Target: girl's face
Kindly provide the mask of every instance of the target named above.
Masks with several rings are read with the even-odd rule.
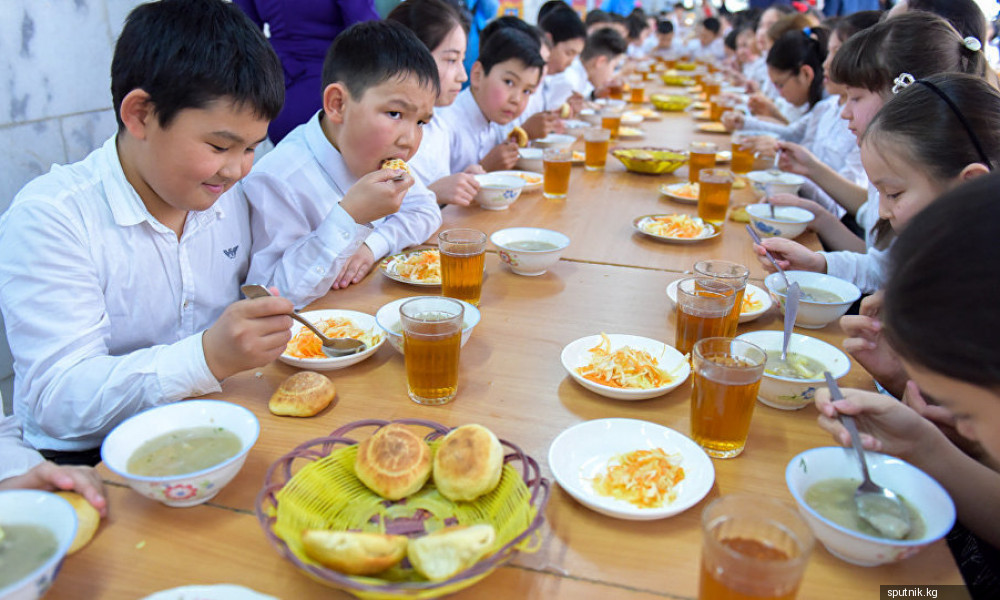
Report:
[[[955,182],[942,182],[930,177],[925,165],[915,164],[907,158],[908,153],[898,142],[884,138],[875,143],[869,139],[861,145],[861,159],[870,181],[879,192],[879,216],[889,221],[894,231],[901,232],[912,218],[929,205]]]
[[[436,102],[435,106],[447,106],[453,103],[461,89],[462,85],[468,78],[463,63],[465,55],[466,41],[466,35],[462,27],[456,26],[431,53],[434,58],[438,68],[441,92]]]
[[[831,34],[828,41],[828,54],[822,65],[824,70],[824,86],[828,93],[832,95],[844,95],[846,91],[845,86],[832,82],[827,75],[830,71],[830,68],[835,55],[842,45],[843,42],[834,30]]]
[[[803,65],[797,74],[790,71],[779,70],[769,66],[767,68],[769,77],[782,97],[794,106],[799,106],[809,102],[809,90],[814,78],[814,71],[809,65]]]
[[[860,142],[860,138],[877,112],[881,109],[884,103],[882,96],[870,90],[848,86],[844,86],[846,99],[840,116],[848,122],[848,128],[853,132]]]
[[[770,49],[772,43],[767,34],[768,29],[780,19],[781,13],[773,9],[767,9],[761,16],[756,32],[757,47],[763,55]]]

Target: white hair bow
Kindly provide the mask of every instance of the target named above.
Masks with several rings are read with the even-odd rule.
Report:
[[[891,90],[893,94],[897,94],[904,89],[915,82],[915,79],[910,73],[902,73],[894,79],[893,86]]]

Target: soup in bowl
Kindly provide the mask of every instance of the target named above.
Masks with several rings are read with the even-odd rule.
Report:
[[[4,532],[4,540],[0,547],[0,598],[34,600],[42,597],[52,584],[75,537],[78,523],[75,511],[68,501],[52,493],[34,490],[9,490],[0,492],[0,527]]]
[[[570,239],[562,233],[542,228],[524,227],[515,227],[496,231],[490,237],[490,241],[497,247],[500,259],[510,267],[513,272],[520,275],[533,276],[541,275],[558,262],[564,249],[569,245]]]
[[[803,328],[816,329],[824,327],[844,315],[853,303],[861,297],[861,290],[852,283],[827,274],[804,271],[785,271],[788,279],[799,284],[801,293],[795,325]],[[772,297],[779,305],[783,314],[788,290],[781,273],[772,273],[765,278],[764,283]]]
[[[759,330],[737,336],[766,350],[767,359],[758,394],[758,400],[766,405],[783,410],[796,410],[812,404],[817,388],[826,387],[824,371],[829,371],[835,379],[841,379],[851,370],[850,357],[834,346],[815,338],[795,333],[791,336],[786,361],[781,361],[781,348],[783,340],[783,331],[771,330]]]

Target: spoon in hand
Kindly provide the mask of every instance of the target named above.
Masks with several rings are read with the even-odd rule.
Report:
[[[874,483],[870,478],[859,432],[852,416],[840,413],[839,418],[851,436],[852,442],[860,463],[863,481],[856,491],[854,497],[859,516],[887,538],[894,539],[902,539],[912,530],[909,514],[898,495],[888,489]],[[832,400],[842,400],[843,396],[830,372],[826,371],[825,376]]]
[[[322,344],[322,351],[330,358],[338,358],[355,354],[363,351],[368,347],[363,341],[350,338],[329,338],[316,327],[307,319],[294,310],[288,315],[303,324],[319,338]],[[268,289],[260,284],[242,285],[241,290],[247,298],[252,299],[264,297],[272,295]]]
[[[765,255],[772,264],[781,275],[786,285],[786,290],[791,288],[792,283],[790,281],[782,268],[778,264],[774,258],[765,247],[764,249]],[[753,241],[757,244],[762,246],[762,241],[760,237],[749,223],[745,227]]]

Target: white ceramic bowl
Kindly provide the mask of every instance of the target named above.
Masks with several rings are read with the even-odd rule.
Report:
[[[575,143],[577,138],[573,135],[552,133],[543,138],[533,140],[532,145],[537,148],[564,148],[568,149]]]
[[[543,161],[543,156],[544,150],[541,148],[534,147],[530,148],[518,148],[519,158],[515,166],[516,169],[535,172],[542,172],[544,168]]]
[[[826,386],[823,373],[812,379],[800,379],[768,374],[765,369],[758,394],[758,401],[777,409],[792,410],[800,409],[813,403],[816,389]],[[851,367],[850,360],[846,354],[834,346],[812,337],[793,333],[789,345],[789,352],[808,357],[819,362],[838,380],[847,374]],[[783,331],[771,330],[758,330],[737,336],[758,346],[767,352],[776,351],[780,354],[783,338]]]
[[[852,304],[860,298],[862,292],[853,283],[826,274],[803,271],[785,271],[790,281],[799,283],[800,288],[812,288],[831,292],[841,298],[840,302],[829,303],[812,301],[801,298],[799,304],[795,322],[796,326],[811,329],[821,328],[838,319],[845,314]],[[776,272],[767,276],[764,281],[765,285],[773,299],[777,302],[783,315],[786,296],[786,286],[781,274]]]
[[[753,171],[746,174],[747,179],[753,182],[754,188],[760,193],[765,193],[768,185],[770,185],[771,194],[784,193],[796,194],[801,186],[807,180],[802,176],[794,173],[782,172],[776,175],[771,174],[767,171]]]
[[[608,334],[611,351],[626,346],[639,350],[644,350],[658,360],[658,366],[672,375],[672,380],[664,386],[648,389],[632,389],[612,387],[591,381],[577,373],[577,369],[591,363],[592,355],[589,350],[602,342],[601,335],[592,335],[578,339],[566,345],[561,354],[561,361],[568,374],[583,387],[600,395],[613,399],[630,401],[651,399],[666,394],[681,385],[690,376],[690,365],[681,353],[671,346],[659,341],[639,336],[620,334]]]
[[[38,567],[18,580],[0,589],[0,597],[4,600],[35,600],[42,597],[52,584],[69,548],[75,537],[78,525],[76,514],[69,502],[52,493],[34,490],[10,490],[0,492],[0,526],[23,525],[43,527],[52,533],[56,542],[56,549],[53,555]]]
[[[901,495],[916,509],[925,525],[925,535],[918,539],[908,540],[891,540],[870,536],[845,528],[820,515],[804,502],[805,491],[815,482],[832,478],[853,478],[861,481],[860,469],[854,449],[837,447],[822,447],[805,451],[792,459],[786,467],[786,484],[798,504],[799,509],[819,539],[830,553],[847,562],[862,566],[872,566],[899,561],[914,555],[922,548],[943,537],[953,526],[955,519],[954,504],[946,491],[931,477],[915,467],[897,458],[874,452],[866,452],[868,467],[873,481]]]
[[[508,175],[500,175],[492,173],[474,175],[480,185],[480,189],[475,198],[476,202],[483,208],[489,210],[505,210],[517,200],[526,184],[525,180],[519,177]]]
[[[569,245],[570,241],[568,237],[561,233],[548,229],[528,227],[515,227],[496,231],[490,237],[491,242],[497,247],[500,259],[510,267],[514,273],[521,275],[532,276],[542,275],[551,267],[557,263],[563,251]],[[511,245],[520,242],[542,242],[556,246],[550,249],[536,250],[519,249]]]
[[[765,203],[754,203],[746,206],[746,210],[753,226],[758,232],[762,238],[777,237],[792,239],[802,234],[815,217],[813,213],[803,208],[788,206],[774,206],[774,217],[771,216],[771,207]]]
[[[287,351],[279,355],[279,360],[287,364],[301,369],[321,371],[341,369],[361,362],[373,354],[381,347],[385,340],[385,335],[377,335],[377,341],[367,347],[364,351],[351,355],[334,358],[327,357],[319,358],[300,358],[289,355]],[[369,314],[351,310],[331,309],[321,309],[301,313],[302,316],[310,320],[315,324],[326,319],[341,317],[348,318],[361,329],[378,333],[378,327],[374,317]],[[296,321],[292,325],[291,332],[294,337],[304,326]]]
[[[592,126],[599,126],[601,122],[601,118],[599,112],[591,108],[584,108],[579,112],[578,117]]]
[[[102,460],[109,469],[125,479],[132,488],[144,496],[174,507],[194,506],[212,498],[238,473],[259,435],[260,425],[254,414],[242,406],[218,400],[188,400],[156,407],[133,416],[119,424],[105,439],[101,449]],[[128,459],[146,441],[174,430],[201,426],[221,427],[235,434],[241,440],[241,450],[234,456],[214,466],[187,474],[165,477],[140,476],[129,473],[126,467]]]
[[[401,298],[390,302],[380,307],[375,316],[376,322],[383,330],[391,346],[399,352],[403,354],[403,336],[399,308],[401,304],[418,296]],[[472,331],[482,318],[479,309],[465,301],[457,300],[464,305],[463,326],[461,345],[464,346],[471,336]],[[421,296],[429,298],[433,296]]]

